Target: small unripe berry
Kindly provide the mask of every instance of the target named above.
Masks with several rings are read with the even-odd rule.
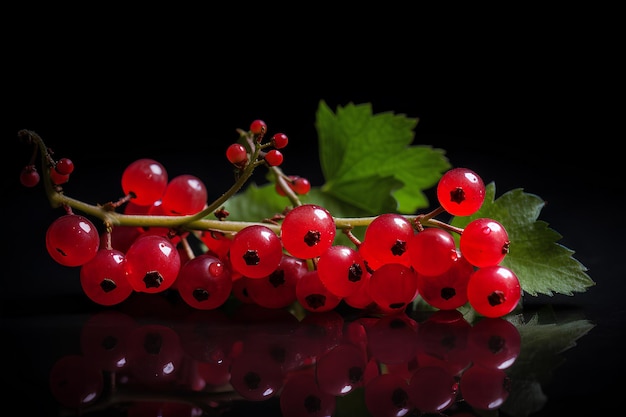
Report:
[[[273,146],[277,149],[281,149],[287,146],[288,142],[288,137],[283,133],[277,133],[273,135],[272,140]]]
[[[267,130],[267,126],[265,122],[262,120],[258,119],[253,121],[250,125],[250,132],[256,135],[264,135]]]
[[[265,156],[265,161],[271,166],[278,166],[282,164],[283,160],[283,156],[281,152],[277,150],[273,149],[275,150],[270,150]]]

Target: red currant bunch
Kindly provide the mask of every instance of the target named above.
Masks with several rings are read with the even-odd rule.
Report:
[[[80,267],[80,280],[84,293],[96,303],[107,306],[121,303],[133,293],[161,293],[171,288],[190,306],[199,310],[216,310],[233,296],[244,303],[277,309],[299,303],[307,311],[328,312],[343,302],[351,307],[392,315],[407,309],[418,297],[437,310],[452,311],[468,304],[479,314],[490,318],[501,317],[513,311],[521,299],[522,291],[517,275],[502,264],[512,244],[503,223],[487,217],[475,217],[462,229],[433,218],[444,212],[452,216],[476,216],[485,200],[485,184],[479,175],[464,166],[444,172],[437,186],[438,207],[429,214],[410,216],[390,212],[359,220],[364,227],[361,241],[354,233],[349,219],[336,218],[328,209],[319,204],[302,202],[298,199],[311,191],[311,184],[305,177],[282,173],[283,151],[290,139],[280,131],[264,141],[269,126],[260,119],[255,119],[247,131],[240,130],[240,139],[226,148],[226,158],[235,168],[236,187],[212,202],[208,200],[207,188],[199,177],[187,173],[170,178],[164,165],[154,159],[142,158],[128,164],[121,176],[122,199],[102,207],[103,229],[100,233],[89,218],[74,213],[66,206],[66,213],[51,224],[46,232],[46,247],[51,257],[61,265]],[[237,191],[260,165],[274,175],[274,189],[281,196],[288,196],[292,204],[263,223],[228,222],[229,213],[222,204]],[[55,162],[49,155],[45,173],[59,188],[74,171],[74,163],[66,157]],[[32,163],[22,170],[20,179],[25,186],[35,186],[40,176]],[[351,244],[338,243],[338,230],[347,236]],[[89,213],[97,215],[99,207],[95,207]],[[136,222],[122,223],[133,218]],[[192,247],[192,238],[198,245]]]

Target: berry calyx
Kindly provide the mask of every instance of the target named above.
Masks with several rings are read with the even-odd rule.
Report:
[[[272,273],[278,266],[282,258],[282,245],[280,240],[276,233],[267,227],[262,225],[250,225],[238,232],[234,237],[229,251],[231,264],[234,269],[243,275],[250,278],[262,278]]]
[[[366,282],[363,276],[366,272],[364,261],[359,252],[353,248],[342,245],[335,245],[328,248],[319,258],[317,268],[320,279],[325,286],[334,294],[340,297],[346,297],[355,293]]]
[[[181,267],[176,281],[176,285],[178,292],[183,300],[191,307],[201,310],[211,310],[216,309],[224,304],[230,295],[232,288],[232,282],[230,268],[227,263],[208,253],[204,253],[188,261]]]
[[[171,287],[174,283],[179,273],[181,261],[180,255],[175,246],[168,238],[158,235],[149,234],[138,237],[129,248],[126,253],[127,277],[134,290],[139,292],[154,293],[160,293]]]

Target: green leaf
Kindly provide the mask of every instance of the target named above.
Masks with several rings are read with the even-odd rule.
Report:
[[[272,218],[274,215],[282,213],[289,203],[288,199],[277,194],[273,184],[267,184],[260,186],[254,183],[250,183],[244,190],[231,197],[224,205],[225,209],[229,212],[228,220],[239,221],[261,222],[265,219]]]
[[[228,220],[239,221],[248,221],[257,222],[283,212],[287,208],[293,206],[287,197],[278,195],[275,190],[274,183],[269,183],[260,186],[252,182],[241,192],[230,198],[224,205],[230,214]],[[325,208],[335,217],[363,217],[368,215],[366,211],[360,208],[347,203],[321,191],[320,187],[312,187],[309,193],[298,197],[303,204],[316,204]]]
[[[443,150],[424,145],[411,145],[418,119],[386,112],[373,115],[371,104],[338,106],[335,113],[321,100],[316,116],[316,127],[318,131],[320,162],[326,182],[322,190],[351,205],[362,208],[372,215],[393,211],[404,213],[414,213],[417,209],[429,206],[429,201],[422,191],[435,186],[443,172],[451,168]]]
[[[539,294],[552,295],[556,293],[571,295],[575,292],[584,292],[596,283],[586,274],[587,268],[573,257],[573,251],[558,243],[562,236],[549,227],[547,223],[537,219],[545,203],[541,198],[533,194],[526,193],[521,189],[510,190],[495,200],[495,183],[489,183],[486,188],[485,200],[479,211],[471,216],[455,217],[449,222],[454,226],[463,228],[472,220],[482,217],[491,218],[501,223],[507,231],[511,242],[509,252],[501,263],[513,271],[518,277],[523,291],[534,296]]]
[[[392,177],[382,177],[374,175],[370,177],[343,181],[334,183],[332,186],[325,186],[323,189],[326,193],[349,204],[358,207],[368,214],[391,212],[395,212],[397,208],[397,203],[389,191],[399,189],[402,184]],[[350,198],[358,196],[360,198]]]

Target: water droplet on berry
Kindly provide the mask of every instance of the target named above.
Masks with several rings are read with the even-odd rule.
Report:
[[[209,267],[209,272],[212,276],[217,277],[221,275],[224,271],[224,265],[220,262],[213,262]]]

